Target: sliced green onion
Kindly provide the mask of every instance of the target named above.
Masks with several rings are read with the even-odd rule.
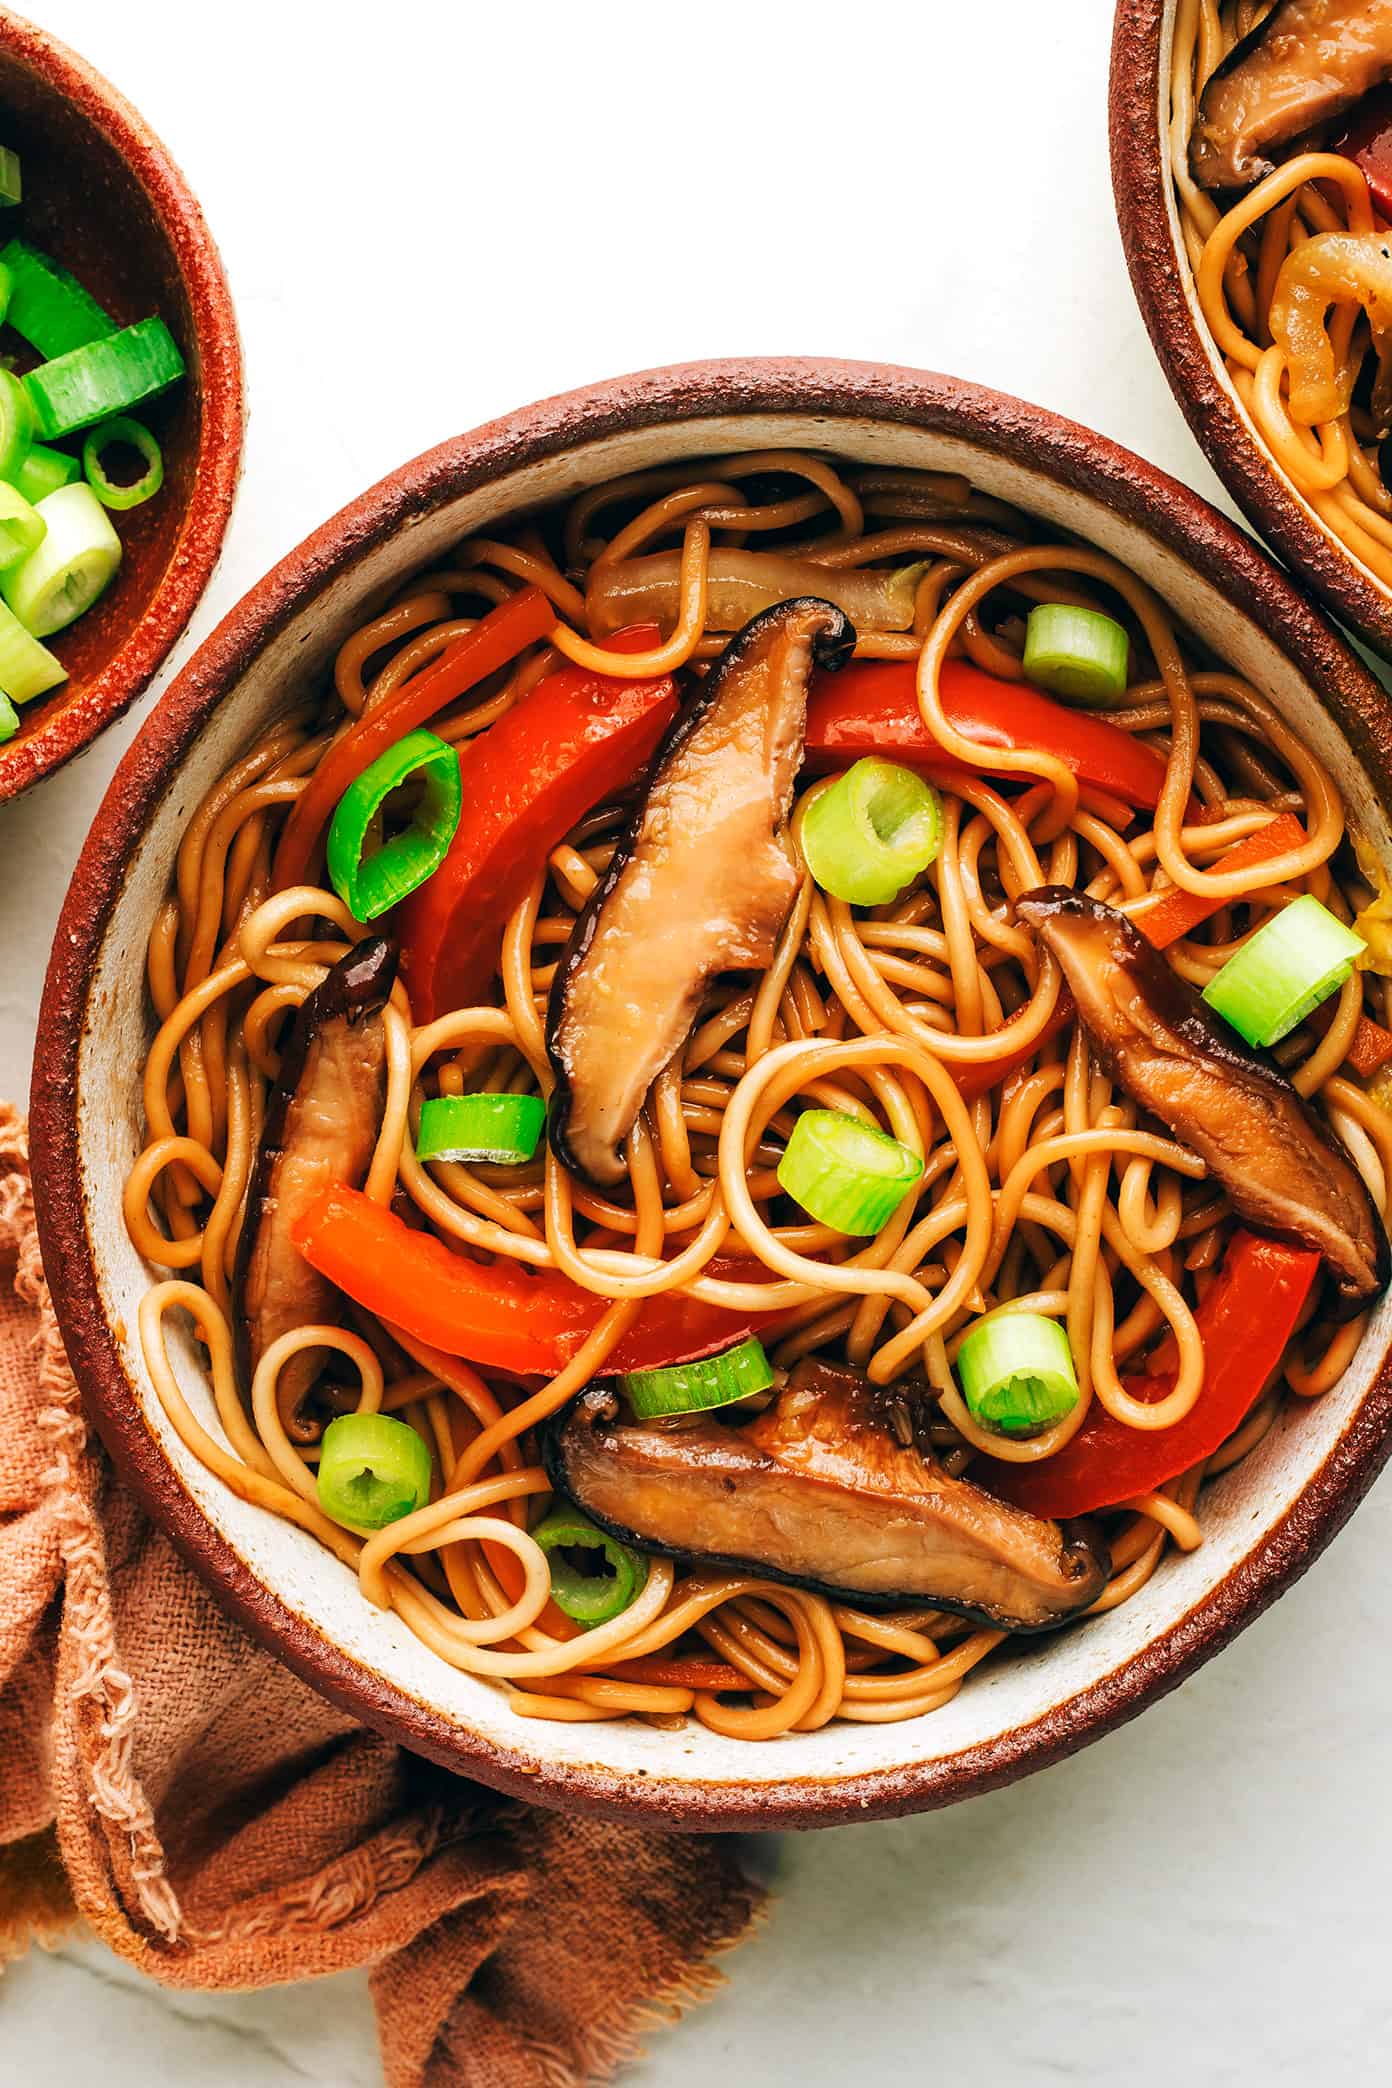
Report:
[[[552,1598],[566,1616],[588,1628],[610,1621],[628,1609],[644,1587],[648,1572],[647,1560],[572,1509],[560,1508],[549,1514],[530,1534],[550,1560]],[[595,1571],[586,1572],[563,1555],[569,1550],[597,1555]]]
[[[814,879],[823,890],[848,903],[867,906],[888,903],[935,859],[942,842],[942,807],[936,791],[910,769],[876,758],[862,759],[812,801],[804,817],[801,834],[803,852]]]
[[[34,426],[33,410],[22,382],[8,368],[0,367],[0,479],[13,483],[31,444]]]
[[[25,240],[13,239],[0,252],[0,260],[10,271],[14,282],[7,322],[46,359],[59,357],[116,333],[116,323],[67,270]]]
[[[879,1232],[923,1173],[923,1163],[913,1152],[883,1131],[843,1112],[817,1109],[800,1114],[776,1172],[780,1186],[816,1220],[850,1236]]]
[[[19,728],[19,719],[18,715],[9,697],[0,692],[0,744],[16,735]]]
[[[1268,1046],[1279,1042],[1346,982],[1367,944],[1310,894],[1294,900],[1247,939],[1204,989],[1203,1000],[1253,1045]]]
[[[390,1416],[377,1413],[357,1413],[336,1417],[325,1429],[321,1443],[317,1477],[318,1500],[325,1513],[338,1522],[366,1529],[380,1529],[428,1503],[432,1468],[429,1448],[414,1428]]]
[[[1057,1321],[1039,1314],[1004,1310],[982,1318],[971,1328],[957,1351],[956,1366],[963,1397],[974,1419],[984,1428],[1009,1437],[1035,1434],[1060,1422],[1077,1404],[1080,1394],[1067,1332]]]
[[[13,289],[13,278],[11,272],[4,263],[0,261],[0,322],[3,322],[11,300]]]
[[[462,798],[459,757],[454,747],[434,734],[419,728],[407,734],[369,766],[342,796],[331,824],[327,846],[327,865],[333,886],[358,922],[367,922],[382,914],[424,883],[442,863],[459,822]],[[416,774],[423,778],[423,795],[410,825],[385,843],[380,841],[382,808],[391,793]]]
[[[545,1124],[546,1104],[537,1094],[476,1093],[427,1099],[422,1105],[415,1150],[419,1161],[438,1160],[516,1165],[533,1158]]]
[[[4,602],[0,600],[0,687],[15,704],[26,703],[67,679],[67,671],[52,653],[27,631]]]
[[[1117,702],[1126,692],[1128,677],[1129,640],[1125,629],[1113,619],[1095,610],[1059,603],[1039,604],[1029,612],[1022,666],[1025,679],[1061,697],[1086,706],[1103,706]]]
[[[120,511],[131,509],[152,498],[161,488],[164,476],[162,452],[153,435],[139,422],[127,416],[118,415],[94,429],[85,437],[82,454],[82,468],[98,499],[109,509]],[[145,471],[134,481],[112,480],[102,463],[102,451],[117,444],[123,444],[136,450],[144,460]]]
[[[0,206],[16,205],[22,201],[21,163],[19,156],[12,148],[0,146]]]
[[[721,1354],[680,1364],[622,1375],[621,1386],[636,1416],[643,1418],[690,1413],[721,1407],[767,1389],[774,1381],[774,1372],[760,1341],[752,1336]]]
[[[31,503],[9,484],[0,480],[0,573],[4,572],[37,548],[46,533],[46,522]]]
[[[121,543],[107,515],[88,486],[76,482],[45,497],[34,510],[46,524],[45,536],[29,555],[0,576],[0,594],[27,630],[39,638],[61,630],[87,611],[110,583],[121,562]]]
[[[61,451],[36,442],[30,444],[14,472],[11,482],[27,501],[36,504],[51,493],[77,480],[81,474],[81,465],[78,459]]]
[[[103,339],[93,340],[37,367],[23,379],[41,437],[53,439],[109,418],[165,391],[184,374],[184,360],[162,319],[150,318]]]

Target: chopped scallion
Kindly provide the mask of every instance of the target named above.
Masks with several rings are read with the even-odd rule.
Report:
[[[850,1236],[877,1233],[897,1209],[923,1172],[923,1163],[914,1153],[884,1132],[844,1112],[816,1109],[800,1114],[776,1172],[780,1186],[816,1220]]]
[[[26,450],[14,474],[12,482],[25,499],[35,504],[54,491],[77,480],[82,473],[78,458],[35,441]]]
[[[356,920],[365,923],[382,914],[424,883],[444,859],[459,822],[462,796],[458,753],[446,740],[419,728],[407,734],[369,766],[345,792],[334,815],[327,842],[327,865],[332,884]],[[381,842],[381,816],[386,799],[405,782],[419,774],[424,788],[411,824],[388,841]]]
[[[164,391],[184,374],[184,359],[163,321],[152,317],[105,338],[93,340],[40,365],[23,379],[33,409],[39,434],[50,440],[110,418]]]
[[[13,483],[32,441],[34,423],[33,410],[22,383],[9,369],[0,365],[0,479]]]
[[[42,540],[28,556],[0,576],[0,593],[16,617],[37,638],[62,630],[89,609],[114,577],[121,561],[121,543],[107,515],[87,485],[75,483],[44,497],[35,510],[47,527]]]
[[[849,904],[874,905],[889,902],[934,860],[942,843],[942,809],[936,790],[913,771],[882,759],[863,758],[813,800],[805,814],[801,832],[803,853],[818,887]]]
[[[988,1315],[974,1324],[957,1350],[956,1366],[963,1397],[974,1419],[984,1428],[1005,1436],[1028,1436],[1055,1425],[1075,1408],[1080,1394],[1067,1331],[1056,1321],[1040,1314],[1005,1310]]]
[[[22,201],[22,183],[21,164],[19,156],[12,148],[0,146],[0,206],[14,206]]]
[[[51,652],[29,633],[4,602],[0,600],[0,687],[15,704],[26,703],[67,679],[67,671]]]
[[[430,1494],[432,1466],[429,1448],[414,1428],[391,1416],[365,1412],[339,1416],[323,1432],[317,1476],[319,1505],[334,1521],[365,1529],[380,1529],[427,1504]]]
[[[545,1123],[546,1105],[539,1095],[483,1092],[465,1095],[434,1097],[423,1102],[415,1148],[419,1161],[440,1160],[468,1163],[520,1164],[533,1158]]]
[[[1203,990],[1204,1001],[1252,1045],[1274,1045],[1296,1028],[1313,1010],[1341,988],[1368,945],[1312,895],[1306,894],[1284,907],[1245,941]]]
[[[559,1610],[588,1629],[611,1620],[628,1609],[646,1584],[648,1568],[646,1559],[572,1509],[560,1508],[552,1511],[530,1534],[548,1557],[551,1573],[551,1594]],[[565,1555],[574,1551],[595,1557],[594,1570],[588,1571]]]
[[[36,548],[46,534],[46,524],[33,505],[9,484],[0,480],[0,575],[8,570]]]
[[[767,1389],[774,1381],[774,1373],[760,1341],[752,1336],[723,1353],[683,1363],[624,1375],[619,1383],[635,1414],[642,1419],[708,1410],[730,1404]]]
[[[139,422],[127,416],[119,415],[91,430],[84,440],[82,458],[84,473],[95,494],[106,508],[118,511],[129,510],[149,500],[160,490],[164,476],[162,452],[153,435]],[[103,452],[119,444],[136,450],[146,467],[136,479],[123,481],[111,478],[103,463]]]
[[[50,257],[22,239],[12,239],[0,252],[0,261],[11,271],[13,286],[7,322],[46,359],[60,357],[116,332],[115,321],[70,273]]]
[[[1128,684],[1129,639],[1124,628],[1112,618],[1094,610],[1061,603],[1044,603],[1030,610],[1022,664],[1025,679],[1064,699],[1090,707],[1117,703],[1124,695]]]

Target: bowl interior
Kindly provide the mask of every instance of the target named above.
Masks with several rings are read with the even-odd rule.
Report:
[[[214,708],[174,775],[130,862],[91,980],[78,1072],[78,1144],[87,1241],[108,1325],[135,1404],[187,1498],[293,1621],[298,1650],[326,1641],[387,1689],[387,1716],[415,1706],[427,1713],[418,1744],[447,1758],[457,1736],[461,1763],[498,1781],[625,1811],[682,1803],[685,1822],[720,1813],[720,1789],[739,1784],[769,1825],[826,1780],[890,1778],[906,1765],[1004,1758],[1012,1733],[1117,1672],[1158,1635],[1176,1628],[1283,1518],[1347,1429],[1392,1332],[1392,1304],[1384,1303],[1342,1385],[1325,1399],[1286,1415],[1244,1465],[1218,1482],[1207,1497],[1204,1547],[1167,1563],[1138,1597],[1115,1612],[985,1665],[946,1709],[904,1725],[837,1725],[767,1746],[740,1744],[697,1727],[671,1734],[636,1724],[540,1726],[512,1715],[501,1692],[438,1661],[397,1620],[366,1605],[354,1577],[300,1532],[238,1501],[191,1457],[167,1423],[144,1369],[135,1329],[139,1299],[152,1278],[122,1227],[119,1187],[142,1143],[136,1068],[152,1031],[144,984],[144,947],[184,823],[212,781],[387,591],[459,537],[617,474],[686,456],[778,445],[834,450],[862,461],[964,472],[985,490],[1090,539],[1132,565],[1212,647],[1267,692],[1342,780],[1355,821],[1389,855],[1388,821],[1346,741],[1278,642],[1161,542],[1107,504],[960,437],[868,419],[837,421],[794,413],[713,417],[610,436],[451,497],[319,584]],[[170,1323],[171,1352],[187,1396],[206,1428],[219,1429],[197,1348]]]
[[[196,591],[153,651],[150,617],[166,583],[187,562],[191,515],[199,500],[199,466],[207,413],[207,309],[199,313],[187,273],[191,229],[212,249],[192,201],[174,176],[178,195],[161,179],[157,189],[137,172],[125,148],[133,132],[143,165],[169,168],[161,150],[139,120],[102,82],[50,46],[37,58],[29,39],[14,40],[0,15],[0,111],[3,111],[5,141],[21,155],[24,201],[16,210],[0,214],[0,241],[16,232],[53,254],[123,326],[157,313],[167,323],[185,358],[187,375],[170,393],[137,410],[164,450],[165,483],[155,499],[116,518],[123,549],[120,573],[106,595],[68,630],[49,641],[70,678],[49,695],[21,708],[21,733],[0,749],[0,800],[85,743],[142,689],[193,607]],[[228,303],[224,322],[230,342],[230,372],[239,392],[232,423],[240,430],[239,380],[234,327]],[[40,359],[10,330],[3,332],[4,351],[15,355],[22,370]],[[218,484],[201,489],[203,504],[222,496]],[[225,384],[229,364],[224,356],[216,375]]]

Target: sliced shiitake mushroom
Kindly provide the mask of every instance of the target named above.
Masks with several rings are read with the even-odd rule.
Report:
[[[1215,70],[1204,87],[1190,142],[1190,166],[1194,179],[1204,188],[1224,190],[1250,187],[1274,169],[1278,148],[1342,113],[1371,89],[1392,76],[1392,0],[1279,0]]]
[[[798,1365],[772,1407],[742,1424],[705,1418],[687,1426],[625,1419],[614,1390],[593,1385],[548,1425],[542,1449],[552,1483],[597,1523],[642,1549],[803,1586],[871,1608],[931,1605],[1013,1632],[1049,1630],[1091,1605],[1105,1585],[1110,1566],[1105,1545],[1090,1525],[1046,1522],[948,1474],[916,1448],[898,1441],[879,1390],[851,1371],[811,1359]]]
[[[337,1184],[358,1187],[366,1174],[379,1130],[386,1090],[386,1037],[381,1013],[395,982],[398,959],[396,943],[380,937],[361,941],[338,961],[298,1010],[283,1051],[278,1079],[272,1091],[249,1191],[234,1281],[234,1319],[240,1368],[247,1390],[262,1353],[284,1332],[310,1324],[335,1324],[343,1317],[340,1293],[299,1254],[290,1237],[296,1221],[322,1193]],[[307,1348],[290,1357],[276,1380],[279,1417],[294,1440],[312,1441],[320,1431],[304,1405],[324,1365],[327,1351]]]
[[[1202,1158],[1240,1216],[1255,1228],[1317,1250],[1324,1256],[1344,1300],[1356,1306],[1385,1287],[1389,1278],[1389,1241],[1371,1198],[1346,1149],[1273,1064],[1222,1021],[1120,912],[1070,887],[1053,886],[1022,896],[1015,911],[1043,938],[1064,972],[1089,1041],[1105,1070],[1138,1103]]]
[[[802,751],[808,681],[813,667],[836,668],[852,653],[856,635],[841,610],[821,598],[786,601],[756,617],[729,644],[657,752],[637,813],[576,925],[557,970],[547,1012],[547,1045],[556,1078],[550,1125],[552,1145],[569,1168],[604,1189],[624,1178],[622,1148],[650,1085],[681,1044],[709,982],[723,971],[767,967],[799,886],[784,832]]]

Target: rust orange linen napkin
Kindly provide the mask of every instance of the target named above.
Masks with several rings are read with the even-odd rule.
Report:
[[[527,1808],[439,1770],[346,1719],[234,1626],[112,1479],[85,1424],[52,1311],[35,1237],[24,1122],[0,1103],[0,1962],[82,1916],[109,1946],[161,1982],[191,1988],[248,1988],[362,1967],[370,1970],[388,2088],[571,2088],[606,2077],[634,2051],[640,2035],[719,1983],[708,1958],[747,1931],[759,1902],[727,1843],[581,1821]]]

